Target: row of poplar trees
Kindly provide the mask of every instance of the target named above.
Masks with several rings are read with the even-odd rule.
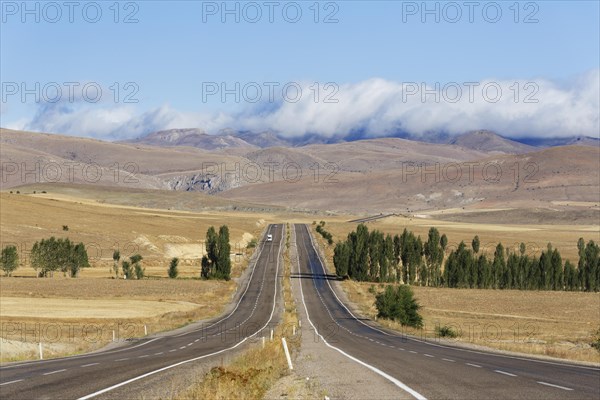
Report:
[[[357,229],[348,235],[347,240],[337,243],[334,249],[334,265],[338,276],[359,281],[386,282],[401,282],[406,284],[436,287],[469,288],[519,289],[528,290],[563,290],[600,291],[600,247],[593,241],[585,242],[582,237],[578,242],[579,262],[575,266],[569,261],[563,262],[560,252],[549,244],[539,257],[526,254],[526,245],[522,242],[516,252],[498,243],[492,256],[480,251],[480,242],[477,235],[468,247],[463,241],[446,256],[448,241],[446,236],[433,227],[429,230],[427,239],[424,243],[420,237],[405,229],[401,235],[385,235],[377,229],[370,232],[364,224],[360,224]]]

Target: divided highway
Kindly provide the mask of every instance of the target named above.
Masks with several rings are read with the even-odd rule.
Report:
[[[300,280],[301,298],[297,300],[299,307],[304,307],[310,323],[326,344],[366,368],[384,377],[406,392],[419,399],[600,399],[600,368],[491,353],[444,345],[431,341],[426,341],[404,336],[384,329],[369,321],[359,319],[343,304],[330,281],[333,277],[328,275],[318,254],[316,246],[306,225],[295,225],[299,270],[291,276]]]
[[[184,329],[168,334],[145,338],[117,349],[65,358],[12,364],[0,367],[0,399],[34,399],[38,398],[61,399],[85,399],[100,396],[107,398],[119,396],[112,391],[170,369],[193,362],[201,362],[235,349],[258,335],[267,334],[269,325],[275,323],[278,317],[276,311],[279,292],[280,259],[284,244],[284,225],[270,225],[267,232],[274,237],[271,242],[262,242],[246,286],[241,288],[242,292],[231,312],[206,324],[198,329]]]

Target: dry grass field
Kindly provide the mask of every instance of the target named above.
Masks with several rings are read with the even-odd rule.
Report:
[[[0,282],[2,292],[0,312],[1,361],[12,361],[37,357],[37,343],[41,341],[45,347],[45,357],[52,357],[92,350],[103,346],[112,340],[113,330],[118,340],[144,336],[144,327],[149,334],[175,328],[194,321],[218,315],[230,301],[236,286],[235,282],[205,281],[193,279],[150,279],[127,281],[108,278],[12,278],[1,277]]]
[[[423,330],[406,329],[398,324],[382,320],[378,321],[393,329],[418,336],[436,339],[435,327],[448,326],[460,334],[457,341],[503,350],[542,355],[582,361],[600,362],[600,353],[589,346],[593,332],[600,328],[600,293],[499,290],[433,288],[413,286],[415,296],[420,306],[425,325]],[[377,313],[374,306],[375,294],[383,290],[384,286],[379,284],[344,281],[342,286],[346,294],[362,315],[375,319]],[[329,271],[333,272],[333,249],[313,230],[325,254]],[[558,238],[576,234],[557,226],[553,230],[547,229],[548,236]],[[325,228],[341,236],[344,224],[331,222]],[[428,228],[416,224],[411,226],[417,233]],[[389,224],[379,223],[369,225],[370,230],[374,225],[383,230]],[[514,238],[526,231],[515,230]],[[487,235],[492,235],[491,230],[497,227],[488,227]],[[503,234],[510,238],[508,227]]]
[[[105,196],[118,196],[122,203],[117,205],[93,200],[89,196],[73,196],[86,190],[65,188],[53,194],[45,185],[47,193],[43,194],[38,190],[21,190],[21,194],[0,193],[0,217],[1,247],[11,244],[18,246],[21,265],[10,278],[0,277],[1,298],[0,321],[1,362],[37,357],[37,341],[44,341],[46,345],[45,358],[91,350],[101,347],[110,341],[114,329],[118,338],[137,337],[144,335],[144,324],[149,333],[159,332],[219,314],[230,301],[236,287],[235,280],[246,266],[252,250],[246,248],[248,242],[259,237],[269,222],[289,219],[286,215],[232,211],[216,211],[212,209],[189,211],[136,207],[126,203],[127,193],[105,190]],[[73,279],[56,272],[53,278],[35,278],[36,272],[29,266],[28,253],[34,242],[51,236],[66,237],[86,245],[92,268],[83,269],[79,278]],[[229,226],[232,245],[233,280],[229,282],[199,281],[199,259],[204,253],[203,240],[209,225],[219,226],[224,224]],[[148,279],[128,281],[112,278],[112,253],[118,248],[123,258],[136,253],[141,254]],[[173,257],[180,257],[179,280],[166,279],[169,260]],[[158,203],[167,202],[169,194],[151,192],[148,196]],[[179,193],[174,199],[191,202],[202,198]],[[144,193],[136,193],[130,201],[135,204]],[[69,231],[63,231],[63,225],[68,225]]]
[[[415,297],[422,308],[420,312],[424,320],[424,330],[405,329],[398,324],[382,320],[378,321],[391,328],[421,337],[436,339],[436,327],[450,326],[458,335],[457,341],[490,347],[501,350],[535,354],[582,361],[600,362],[600,353],[589,345],[593,332],[600,327],[600,294],[571,292],[559,293],[534,291],[459,289],[414,287]],[[357,306],[362,314],[375,319],[377,312],[374,306],[375,294],[370,291],[372,284],[347,281],[342,284],[349,298]],[[374,291],[382,291],[384,286],[374,285]]]

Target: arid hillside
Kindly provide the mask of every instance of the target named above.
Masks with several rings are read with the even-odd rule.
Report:
[[[412,214],[425,212],[434,213],[445,210],[470,211],[498,209],[541,210],[543,215],[566,216],[576,212],[579,218],[596,220],[600,217],[599,194],[600,146],[563,146],[540,149],[505,140],[484,132],[463,135],[455,144],[428,143],[395,138],[374,139],[330,144],[316,144],[299,147],[276,147],[258,148],[224,136],[214,140],[199,132],[193,148],[185,141],[180,144],[175,131],[157,138],[161,145],[106,142],[75,137],[16,131],[1,129],[0,134],[2,165],[1,189],[6,190],[29,184],[43,183],[85,184],[118,187],[124,190],[151,189],[182,192],[197,192],[239,203],[300,210],[327,211],[342,213],[375,214],[381,212]]]

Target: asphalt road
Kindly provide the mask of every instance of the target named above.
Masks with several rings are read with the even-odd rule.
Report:
[[[250,341],[264,335],[268,336],[270,327],[278,317],[276,307],[279,291],[280,258],[283,245],[283,225],[271,225],[266,232],[273,234],[273,242],[261,242],[257,258],[247,284],[238,297],[238,301],[229,313],[205,324],[200,328],[178,330],[171,333],[142,339],[112,350],[65,358],[12,364],[0,367],[0,399],[66,399],[89,398],[100,396],[104,398],[119,397],[118,393],[124,386],[137,384],[141,381],[173,368],[209,360],[239,348]]]
[[[580,365],[490,353],[445,345],[431,341],[425,341],[385,330],[372,321],[358,319],[341,301],[331,282],[335,278],[327,275],[310,234],[306,225],[295,225],[296,242],[299,258],[299,270],[291,276],[301,280],[301,298],[297,300],[300,307],[304,307],[317,336],[328,345],[366,368],[364,375],[368,376],[367,368],[384,377],[415,398],[445,399],[600,399],[600,369]],[[358,379],[349,375],[348,379]]]

